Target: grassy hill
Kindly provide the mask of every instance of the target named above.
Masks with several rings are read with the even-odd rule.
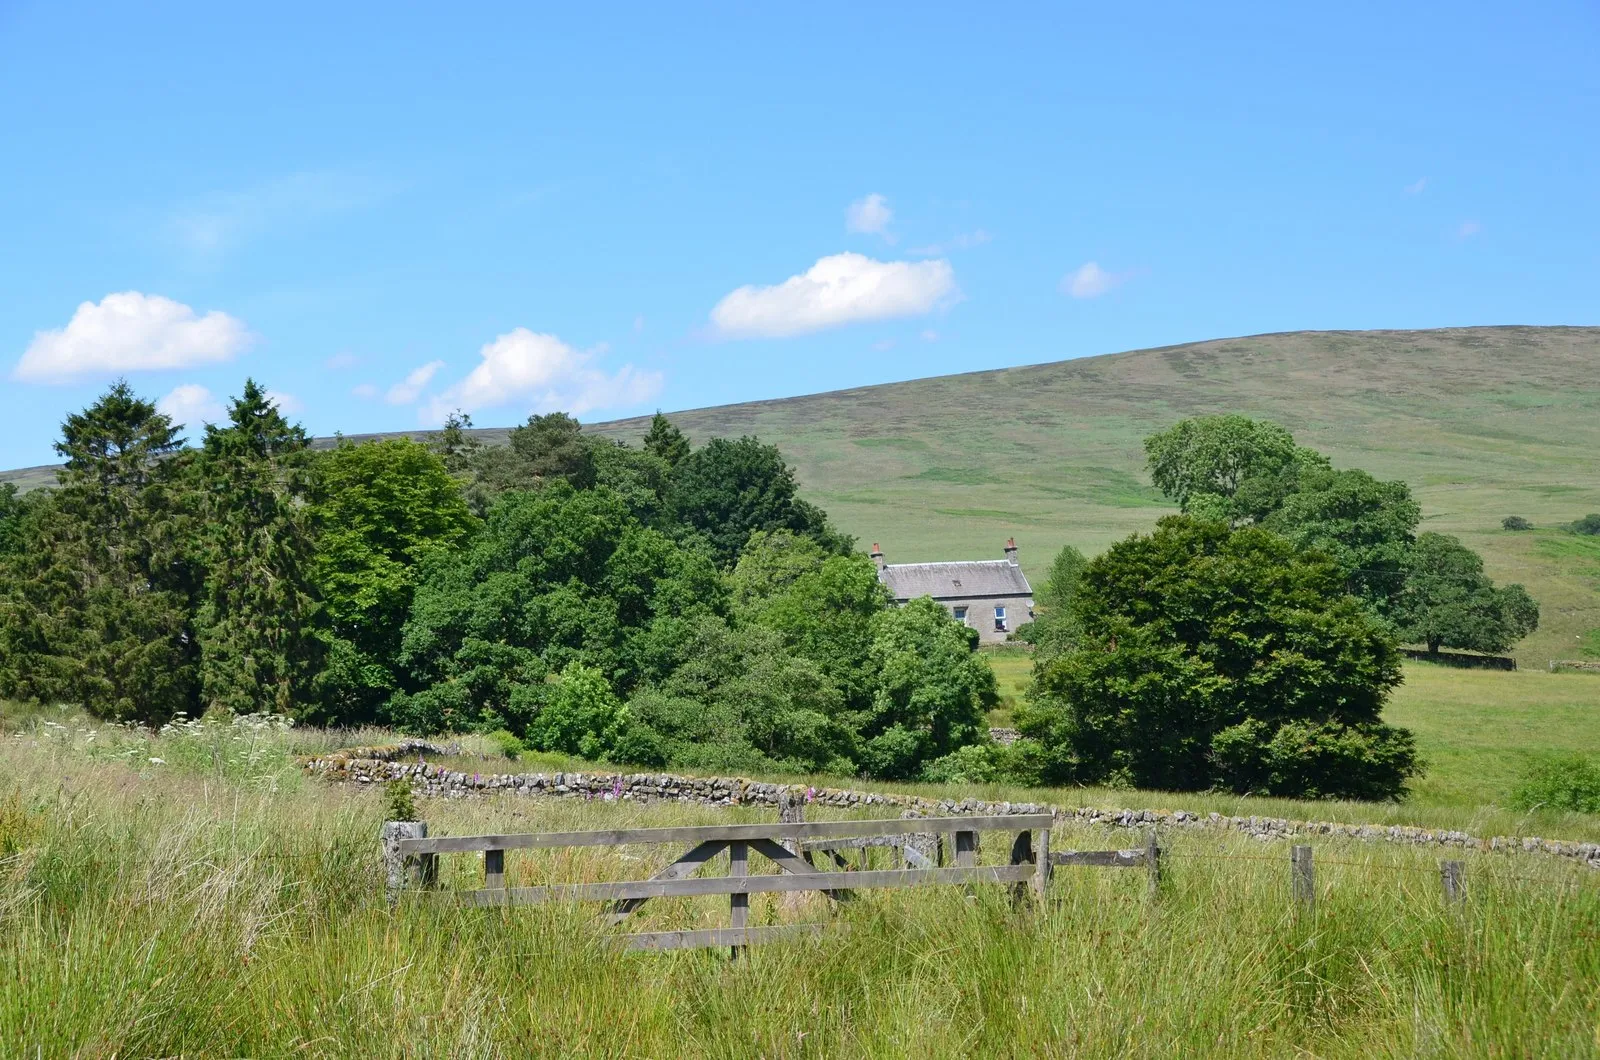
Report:
[[[779,444],[797,467],[808,493],[848,531],[881,544],[892,561],[996,557],[1006,536],[1017,536],[1025,569],[1036,576],[1060,546],[1069,542],[1092,554],[1170,510],[1143,473],[1142,438],[1184,416],[1230,411],[1276,420],[1341,465],[1409,481],[1423,506],[1425,527],[1458,535],[1483,554],[1492,577],[1525,583],[1544,608],[1543,628],[1518,649],[1525,666],[1578,655],[1581,637],[1600,650],[1600,542],[1548,529],[1600,508],[1600,328],[1499,327],[1424,331],[1301,332],[1215,341],[677,413],[673,418],[694,438],[752,433]],[[1521,534],[1500,530],[1500,520],[1515,513],[1546,529]],[[597,425],[604,433],[637,438],[644,419]]]
[[[750,433],[779,444],[798,470],[808,495],[864,542],[880,541],[891,561],[996,557],[1006,536],[1017,536],[1025,569],[1037,577],[1057,549],[1069,542],[1092,554],[1170,510],[1143,473],[1142,437],[1184,416],[1232,410],[1277,421],[1342,465],[1408,481],[1423,505],[1426,528],[1456,534],[1483,554],[1492,577],[1524,583],[1543,606],[1543,627],[1517,650],[1526,667],[1600,650],[1600,539],[1580,539],[1550,528],[1600,508],[1600,328],[1495,327],[1421,331],[1299,332],[1222,340],[674,413],[672,418],[695,439]],[[647,421],[636,419],[593,425],[601,433],[636,440]],[[1541,529],[1526,534],[1501,531],[1502,517],[1522,514]],[[47,480],[48,468],[8,475],[27,485]],[[485,441],[503,440],[504,429],[481,431]]]

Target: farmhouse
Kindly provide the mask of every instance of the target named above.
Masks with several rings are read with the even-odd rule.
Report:
[[[871,556],[878,569],[880,581],[889,588],[897,604],[903,605],[913,599],[927,595],[950,610],[956,619],[977,630],[982,643],[1001,643],[1018,625],[1032,620],[1034,603],[1030,585],[1018,563],[1018,550],[1013,538],[1006,541],[1004,559],[902,564],[888,564],[877,542],[872,545]]]

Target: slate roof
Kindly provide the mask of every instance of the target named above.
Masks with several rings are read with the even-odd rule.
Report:
[[[939,599],[991,596],[1032,596],[1032,590],[1020,567],[1006,560],[888,564],[881,569],[879,577],[897,600],[904,601],[927,595]]]

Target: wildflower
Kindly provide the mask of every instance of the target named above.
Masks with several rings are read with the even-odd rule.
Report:
[[[812,802],[814,798],[816,790],[814,786],[809,786],[805,796],[805,802],[808,804]]]

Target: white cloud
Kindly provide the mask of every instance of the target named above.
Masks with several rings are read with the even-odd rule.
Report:
[[[13,371],[16,378],[36,382],[65,382],[82,378],[146,370],[181,368],[230,360],[248,344],[250,337],[242,321],[216,310],[199,317],[191,307],[161,296],[130,291],[105,295],[100,303],[82,302],[65,328],[38,332]]]
[[[785,337],[858,322],[924,314],[958,295],[951,265],[944,260],[881,262],[856,253],[843,253],[819,259],[809,270],[774,286],[742,286],[721,299],[710,314],[717,333],[726,337]]]
[[[178,386],[156,402],[158,410],[172,418],[174,422],[187,425],[192,428],[201,424],[220,422],[227,414],[221,402],[204,386],[197,384],[184,384]]]
[[[361,175],[340,171],[298,172],[241,190],[212,194],[194,201],[172,213],[166,222],[170,235],[182,248],[194,254],[210,256],[220,254],[253,237],[290,225],[301,226],[320,217],[372,204],[387,195],[390,189]]]
[[[1090,261],[1069,273],[1060,282],[1060,289],[1074,298],[1085,299],[1099,297],[1129,279],[1129,273],[1110,273],[1101,268],[1096,262]]]
[[[285,416],[293,415],[303,411],[304,405],[296,396],[285,392],[269,389],[264,394],[265,398],[275,405],[280,413]]]
[[[351,389],[351,394],[356,397],[365,400],[370,400],[374,398],[378,395],[378,387],[374,384],[369,382],[359,384]]]
[[[897,343],[895,339],[890,338],[877,341],[871,344],[871,349],[876,352],[886,352],[894,348]]]
[[[1481,224],[1475,220],[1469,220],[1460,224],[1457,229],[1456,235],[1459,240],[1465,240],[1479,234],[1482,230]]]
[[[908,249],[908,253],[920,256],[939,256],[953,250],[965,250],[988,243],[993,237],[985,230],[981,228],[968,233],[959,233],[944,243],[936,243]]]
[[[360,356],[348,351],[341,351],[328,358],[325,362],[325,367],[332,371],[341,371],[350,369],[357,366],[361,360]]]
[[[404,380],[391,386],[385,396],[386,403],[393,405],[407,405],[416,401],[438,370],[444,366],[444,361],[435,360],[420,367],[408,374]]]
[[[850,204],[846,211],[846,227],[849,232],[881,235],[892,244],[893,238],[888,232],[888,227],[894,216],[883,194],[873,193]]]
[[[919,334],[923,341],[932,343],[938,341],[939,337],[939,333],[933,329],[925,329]]]
[[[1424,191],[1428,184],[1428,177],[1422,177],[1412,183],[1406,186],[1404,190],[1406,194],[1411,195],[1419,194]]]
[[[662,382],[661,373],[637,371],[630,363],[609,375],[592,364],[604,351],[604,346],[581,352],[555,336],[518,328],[481,347],[481,362],[463,379],[432,398],[423,408],[423,420],[436,423],[457,408],[467,411],[517,404],[538,411],[565,410],[577,416],[592,409],[632,405],[648,401],[659,392]]]

